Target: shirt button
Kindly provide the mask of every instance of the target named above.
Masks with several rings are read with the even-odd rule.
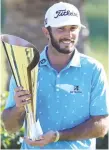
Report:
[[[58,78],[61,76],[58,74],[57,77]]]

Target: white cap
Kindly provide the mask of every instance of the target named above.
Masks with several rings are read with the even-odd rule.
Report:
[[[85,28],[85,26],[81,24],[79,11],[78,10],[74,5],[68,3],[62,2],[58,2],[60,3],[57,3],[51,6],[47,11],[45,15],[45,19],[44,23],[45,27],[51,26],[52,27],[59,27],[69,25],[78,25]]]

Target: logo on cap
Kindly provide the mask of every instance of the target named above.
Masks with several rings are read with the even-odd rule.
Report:
[[[54,16],[54,18],[58,18],[60,16],[74,16],[78,17],[78,14],[74,12],[72,12],[69,10],[63,9],[65,10],[60,10],[56,11],[56,16]]]
[[[47,25],[47,17],[44,22],[45,25]]]

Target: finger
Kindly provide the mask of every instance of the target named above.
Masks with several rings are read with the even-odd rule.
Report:
[[[17,107],[20,107],[25,105],[31,102],[31,94],[20,97],[17,96],[17,93],[14,97],[16,104]]]
[[[44,139],[44,137],[45,136],[41,135],[37,138],[40,140]]]
[[[32,102],[30,101],[32,100],[28,100],[26,101],[22,101],[21,106],[24,106]]]
[[[36,143],[36,141],[33,141],[28,138],[29,137],[24,137],[24,141],[28,144],[32,146],[38,146]]]
[[[20,101],[30,100],[31,98],[31,94],[29,94],[27,95],[21,96],[19,97]]]
[[[22,102],[16,103],[16,107],[22,107],[32,102],[30,101],[32,100],[23,100]]]
[[[17,92],[17,96],[20,97],[25,95],[29,95],[31,93],[27,90],[24,90]]]
[[[45,145],[43,140],[39,140],[33,141],[26,137],[24,137],[24,141],[28,144],[32,146],[44,146]]]
[[[16,88],[15,87],[15,92],[19,92],[20,91],[24,89],[22,88],[24,87],[20,86]]]

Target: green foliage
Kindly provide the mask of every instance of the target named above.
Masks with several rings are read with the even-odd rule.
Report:
[[[101,62],[103,65],[108,76],[108,1],[106,0],[99,0],[99,3],[98,0],[88,0],[85,7],[85,11],[87,18],[89,26],[90,32],[89,40],[91,49],[92,50],[88,52],[88,55],[91,56]],[[108,149],[108,134],[103,138],[98,138],[97,141],[96,148],[99,149]]]
[[[2,120],[0,123],[0,127],[1,141],[2,141],[1,144],[1,148],[4,149],[19,149],[21,145],[22,140],[21,137],[23,137],[24,129],[23,128],[19,131],[21,132],[17,132],[14,134],[10,134],[5,130]],[[7,91],[5,92],[1,95],[1,104],[0,106],[1,110],[1,114],[4,109],[6,101],[7,95],[8,97],[8,92]]]
[[[92,50],[88,52],[88,56],[89,55],[93,57],[99,61],[103,64],[106,72],[108,75],[108,1],[106,0],[99,0],[99,3],[98,0],[88,0],[85,4],[85,12],[88,22],[90,32],[89,39],[89,44],[91,49]]]

